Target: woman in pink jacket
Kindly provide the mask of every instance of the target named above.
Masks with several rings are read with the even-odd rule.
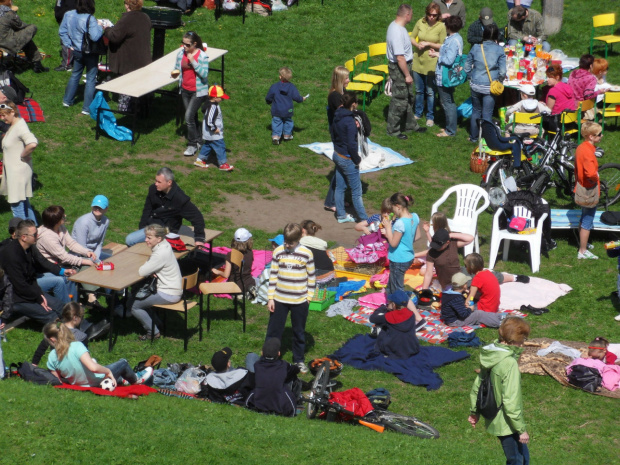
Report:
[[[573,71],[570,75],[568,82],[569,85],[572,89],[576,101],[581,102],[581,101],[594,99],[601,93],[605,91],[600,90],[596,92],[597,78],[592,72],[594,57],[589,54],[585,54],[580,57],[579,64],[579,68]],[[595,110],[591,109],[583,114],[583,119],[593,120],[595,115]]]

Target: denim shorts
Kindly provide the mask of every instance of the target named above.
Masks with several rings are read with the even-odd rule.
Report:
[[[593,227],[593,223],[596,212],[596,207],[588,208],[582,206],[582,213],[580,221],[580,225],[581,229],[590,231]]]

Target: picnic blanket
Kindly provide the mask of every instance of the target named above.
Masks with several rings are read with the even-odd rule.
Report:
[[[253,263],[251,273],[253,277],[259,277],[263,270],[264,270],[267,263],[271,262],[272,256],[273,254],[271,250],[253,250]],[[228,254],[232,249],[228,247],[223,247],[217,246],[213,248],[213,253],[218,253],[224,255]],[[205,244],[202,249],[207,252],[209,251],[209,244]]]
[[[22,105],[17,105],[20,117],[24,119],[27,123],[38,122],[45,122],[45,118],[42,110],[40,106],[37,102],[30,98],[24,98],[24,101]]]
[[[523,305],[531,305],[538,308],[545,307],[556,301],[560,297],[565,295],[573,289],[566,284],[558,284],[545,279],[534,277],[530,277],[530,282],[526,284],[514,282],[505,283],[501,285],[500,311],[515,309],[519,309]]]
[[[367,173],[377,171],[391,167],[407,165],[414,162],[409,159],[389,148],[381,146],[368,139],[369,151],[369,155],[363,159],[359,167],[361,173]],[[334,151],[332,142],[327,143],[315,142],[310,144],[300,145],[300,147],[309,149],[318,154],[324,155],[332,161]]]
[[[477,328],[472,326],[454,327],[450,327],[444,324],[440,318],[440,310],[432,308],[418,308],[421,315],[427,320],[427,324],[422,330],[417,333],[417,337],[421,340],[434,344],[440,344],[446,341],[449,334],[455,331],[462,331],[469,334]],[[369,318],[377,307],[372,307],[365,306],[343,317],[352,322],[370,327],[374,326],[369,320]],[[526,317],[526,314],[516,310],[504,310],[503,313],[507,313],[513,316]],[[484,328],[484,325],[479,326]]]
[[[548,338],[535,338],[527,341],[524,346],[524,350],[519,360],[519,368],[521,373],[531,374],[544,376],[548,375],[564,386],[576,389],[581,389],[568,383],[566,372],[566,366],[572,362],[572,358],[562,354],[554,353],[550,353],[545,356],[538,356],[537,353],[540,349],[548,347],[555,340]],[[580,351],[583,355],[587,355],[588,347],[587,343],[571,341],[559,341],[564,345],[574,348]],[[620,399],[620,388],[614,391],[610,391],[602,387],[599,391],[591,393],[587,391],[583,391],[596,395]]]
[[[581,209],[574,209],[570,210],[564,209],[551,209],[550,220],[551,218],[551,229],[575,229],[579,228],[581,215]],[[620,225],[609,225],[602,222],[601,217],[603,211],[599,210],[595,214],[593,222],[593,230],[614,231],[620,231]]]
[[[330,357],[338,360],[355,368],[365,370],[378,370],[394,374],[402,381],[415,385],[426,386],[428,390],[437,390],[444,382],[434,369],[450,363],[468,358],[469,354],[464,351],[453,351],[447,348],[422,346],[418,354],[407,359],[397,360],[387,358],[374,350],[375,340],[366,334],[359,334],[350,339]]]
[[[89,391],[97,395],[104,396],[111,396],[125,398],[136,398],[143,395],[145,396],[158,391],[151,387],[144,385],[116,386],[118,387],[113,391],[108,391],[100,388],[72,385],[64,383],[54,387],[61,389],[67,389],[79,391]]]

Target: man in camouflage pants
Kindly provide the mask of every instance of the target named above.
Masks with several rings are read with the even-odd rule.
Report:
[[[392,96],[388,111],[387,122],[387,134],[404,140],[409,138],[401,132],[403,119],[405,123],[405,132],[425,132],[427,128],[421,128],[414,117],[412,107],[414,100],[413,81],[411,67],[413,56],[411,40],[405,27],[412,20],[412,9],[410,5],[402,4],[398,10],[396,19],[388,27],[386,39],[387,47],[386,55],[389,62],[388,66],[390,78],[392,79]]]

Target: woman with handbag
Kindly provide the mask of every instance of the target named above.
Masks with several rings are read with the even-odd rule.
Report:
[[[81,114],[90,115],[89,108],[95,94],[96,77],[98,68],[99,52],[95,51],[94,44],[102,38],[103,30],[94,16],[95,10],[94,0],[78,0],[76,10],[71,10],[66,13],[60,26],[59,33],[63,46],[67,47],[73,56],[73,67],[72,74],[66,88],[63,100],[63,105],[68,108],[74,104],[74,100],[84,69],[86,69],[86,83]],[[92,49],[93,53],[86,53]]]
[[[150,307],[160,304],[173,304],[180,300],[183,292],[181,272],[178,263],[171,247],[165,238],[169,231],[166,227],[156,224],[152,224],[145,227],[146,244],[152,249],[152,253],[148,260],[138,270],[139,275],[147,278],[147,282],[132,296],[131,313],[142,325],[147,333],[138,338],[142,341],[151,339],[152,319]],[[160,336],[158,328],[155,324],[153,338],[157,340]]]
[[[577,147],[575,157],[575,171],[576,185],[574,191],[576,204],[582,207],[582,213],[580,221],[578,259],[597,259],[599,258],[587,249],[594,247],[588,241],[600,195],[600,183],[598,171],[598,162],[595,154],[596,146],[602,139],[602,127],[597,123],[587,121],[582,123],[581,132],[584,141]]]
[[[468,54],[464,69],[470,80],[471,96],[473,109],[471,117],[470,136],[469,141],[478,143],[479,131],[478,118],[491,121],[495,103],[496,96],[504,92],[502,83],[506,76],[506,58],[503,47],[498,45],[499,29],[495,23],[483,27],[483,43],[474,45]]]
[[[445,21],[446,30],[448,35],[438,52],[434,50],[429,51],[430,57],[437,57],[436,76],[436,83],[441,105],[445,114],[446,128],[441,130],[436,137],[442,137],[455,136],[457,129],[457,109],[454,98],[455,87],[451,86],[444,86],[443,78],[444,72],[452,67],[457,59],[463,52],[463,40],[458,32],[462,28],[463,24],[461,18],[457,16],[449,16]]]

